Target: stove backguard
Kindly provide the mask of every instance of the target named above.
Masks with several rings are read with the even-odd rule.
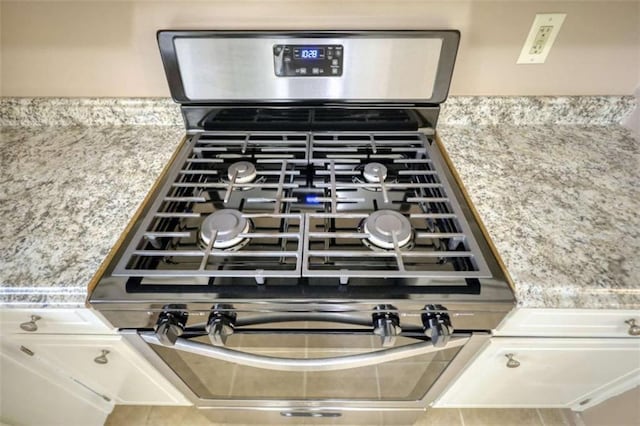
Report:
[[[193,31],[163,30],[158,32],[158,42],[173,99],[184,105],[238,105],[247,103],[297,105],[310,103],[320,105],[346,103],[359,104],[399,104],[416,106],[440,104],[447,98],[460,35],[456,30],[428,31]]]

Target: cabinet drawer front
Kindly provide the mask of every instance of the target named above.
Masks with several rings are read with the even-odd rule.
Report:
[[[511,314],[496,330],[494,334],[498,336],[563,337],[624,337],[640,339],[640,336],[632,336],[630,332],[631,324],[627,321],[634,320],[640,327],[640,310],[603,310],[581,309],[518,309]]]
[[[12,334],[16,333],[37,334],[96,334],[115,333],[115,330],[109,326],[99,317],[97,313],[89,309],[4,309],[0,311],[0,334]]]

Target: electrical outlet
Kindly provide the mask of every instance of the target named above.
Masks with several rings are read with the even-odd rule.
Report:
[[[545,45],[548,40],[553,28],[554,27],[550,25],[540,26],[537,33],[535,36],[532,47],[529,51],[529,55],[537,55],[541,54],[543,50]]]
[[[544,63],[565,19],[566,14],[537,14],[528,35],[516,64],[537,64]]]

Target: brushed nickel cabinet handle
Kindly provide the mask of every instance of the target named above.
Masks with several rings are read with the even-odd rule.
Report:
[[[632,318],[633,319],[626,320],[625,323],[629,325],[628,334],[632,336],[640,336],[640,327],[637,323],[636,325],[636,320]]]
[[[38,326],[36,322],[41,319],[42,319],[40,316],[36,315],[31,315],[30,319],[31,320],[20,324],[20,328],[25,331],[30,332],[34,332],[38,330]]]
[[[514,358],[515,355],[512,353],[510,353],[505,355],[508,360],[506,364],[507,368],[518,368],[521,364],[520,362],[515,359]]]
[[[95,363],[103,365],[108,363],[109,361],[107,357],[107,355],[111,352],[108,350],[101,350],[101,355],[100,355],[93,359]]]
[[[20,350],[24,353],[30,356],[34,356],[35,355],[33,351],[32,351],[28,348],[24,346],[20,346]]]

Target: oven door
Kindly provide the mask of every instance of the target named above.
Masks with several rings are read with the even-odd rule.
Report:
[[[396,338],[393,348],[383,347],[380,336],[374,334],[371,327],[337,323],[300,321],[285,323],[265,323],[248,327],[237,327],[222,346],[214,346],[203,328],[191,327],[172,345],[162,343],[152,331],[123,331],[123,335],[200,408],[244,408],[273,410],[286,417],[306,416],[310,410],[328,410],[329,418],[335,410],[413,410],[426,408],[461,371],[489,337],[487,333],[453,333],[447,343],[436,347],[422,332],[404,332]]]

